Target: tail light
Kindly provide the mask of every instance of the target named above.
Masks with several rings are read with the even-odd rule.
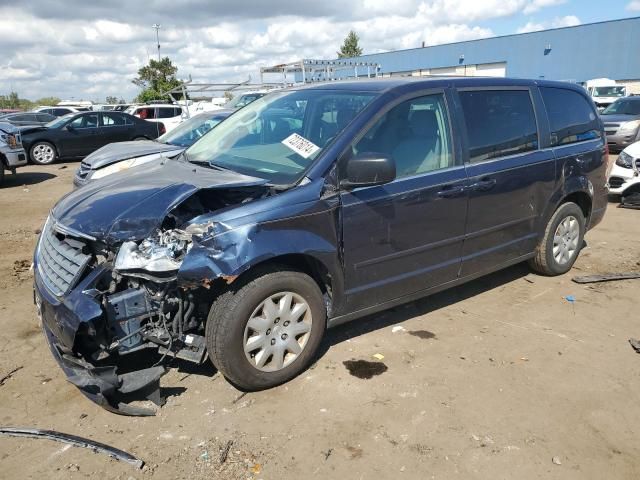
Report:
[[[162,135],[166,133],[166,128],[163,123],[159,122],[159,135]]]

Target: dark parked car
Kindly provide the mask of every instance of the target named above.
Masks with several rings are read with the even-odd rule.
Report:
[[[51,351],[69,378],[88,397],[113,412],[143,414],[126,403],[132,392],[156,393],[165,360],[175,357],[200,364],[208,357],[232,384],[248,390],[266,389],[294,378],[313,361],[326,328],[446,289],[523,261],[544,275],[560,275],[571,269],[582,247],[585,233],[602,220],[607,203],[605,183],[608,155],[603,126],[591,99],[581,87],[556,82],[479,78],[444,78],[436,79],[392,79],[331,83],[271,93],[232,115],[176,159],[142,165],[89,184],[68,194],[54,207],[42,231],[35,254],[35,301]]]
[[[23,144],[32,162],[38,164],[49,164],[54,162],[58,159],[65,159],[82,158],[108,143],[132,140],[154,139],[164,133],[164,126],[160,123],[148,122],[124,113],[116,112],[83,112],[63,116],[41,127],[25,128],[21,129]]]
[[[234,110],[218,110],[214,111],[201,113],[180,124],[172,130],[159,137],[154,141],[119,142],[106,145],[86,157],[81,163],[74,178],[74,186],[81,186],[91,181],[152,161],[159,160],[164,157],[172,158],[180,154],[185,148],[190,146],[215,126],[231,114]]]
[[[640,140],[640,96],[632,96],[618,99],[604,110],[601,114],[602,119],[604,123],[608,143],[611,149],[615,151],[622,151],[628,146]]]
[[[44,125],[56,119],[57,117],[46,113],[38,112],[18,112],[20,113],[15,113],[0,115],[0,121],[10,123],[15,126],[21,126]]]

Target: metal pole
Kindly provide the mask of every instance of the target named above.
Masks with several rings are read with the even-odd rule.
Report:
[[[156,23],[151,26],[156,30],[157,47],[158,59],[159,63],[161,60],[160,51],[159,34],[159,30],[161,27],[161,25]]]

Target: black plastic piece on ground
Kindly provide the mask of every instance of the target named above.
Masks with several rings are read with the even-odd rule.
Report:
[[[67,443],[76,446],[90,449],[97,453],[103,453],[117,460],[128,463],[139,469],[143,467],[144,462],[128,453],[108,445],[73,435],[63,433],[50,430],[46,430],[26,428],[0,427],[0,435],[16,437],[41,438]]]

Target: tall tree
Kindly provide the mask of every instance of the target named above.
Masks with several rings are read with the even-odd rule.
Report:
[[[170,101],[169,95],[162,95],[162,93],[181,85],[183,83],[176,78],[177,70],[168,57],[164,57],[159,61],[150,59],[149,64],[143,67],[138,70],[138,77],[131,81],[136,85],[143,89],[136,99],[141,102],[145,102],[153,100],[161,100]]]
[[[119,103],[117,97],[113,96],[107,96],[105,100],[106,104],[107,104],[111,105]]]
[[[351,30],[346,37],[342,46],[340,50],[337,54],[339,58],[343,58],[356,57],[362,55],[362,49],[359,45],[359,36],[354,32],[356,31]]]
[[[44,97],[36,100],[35,102],[37,105],[48,106],[54,106],[58,104],[61,101],[60,98],[51,96],[53,97]]]

